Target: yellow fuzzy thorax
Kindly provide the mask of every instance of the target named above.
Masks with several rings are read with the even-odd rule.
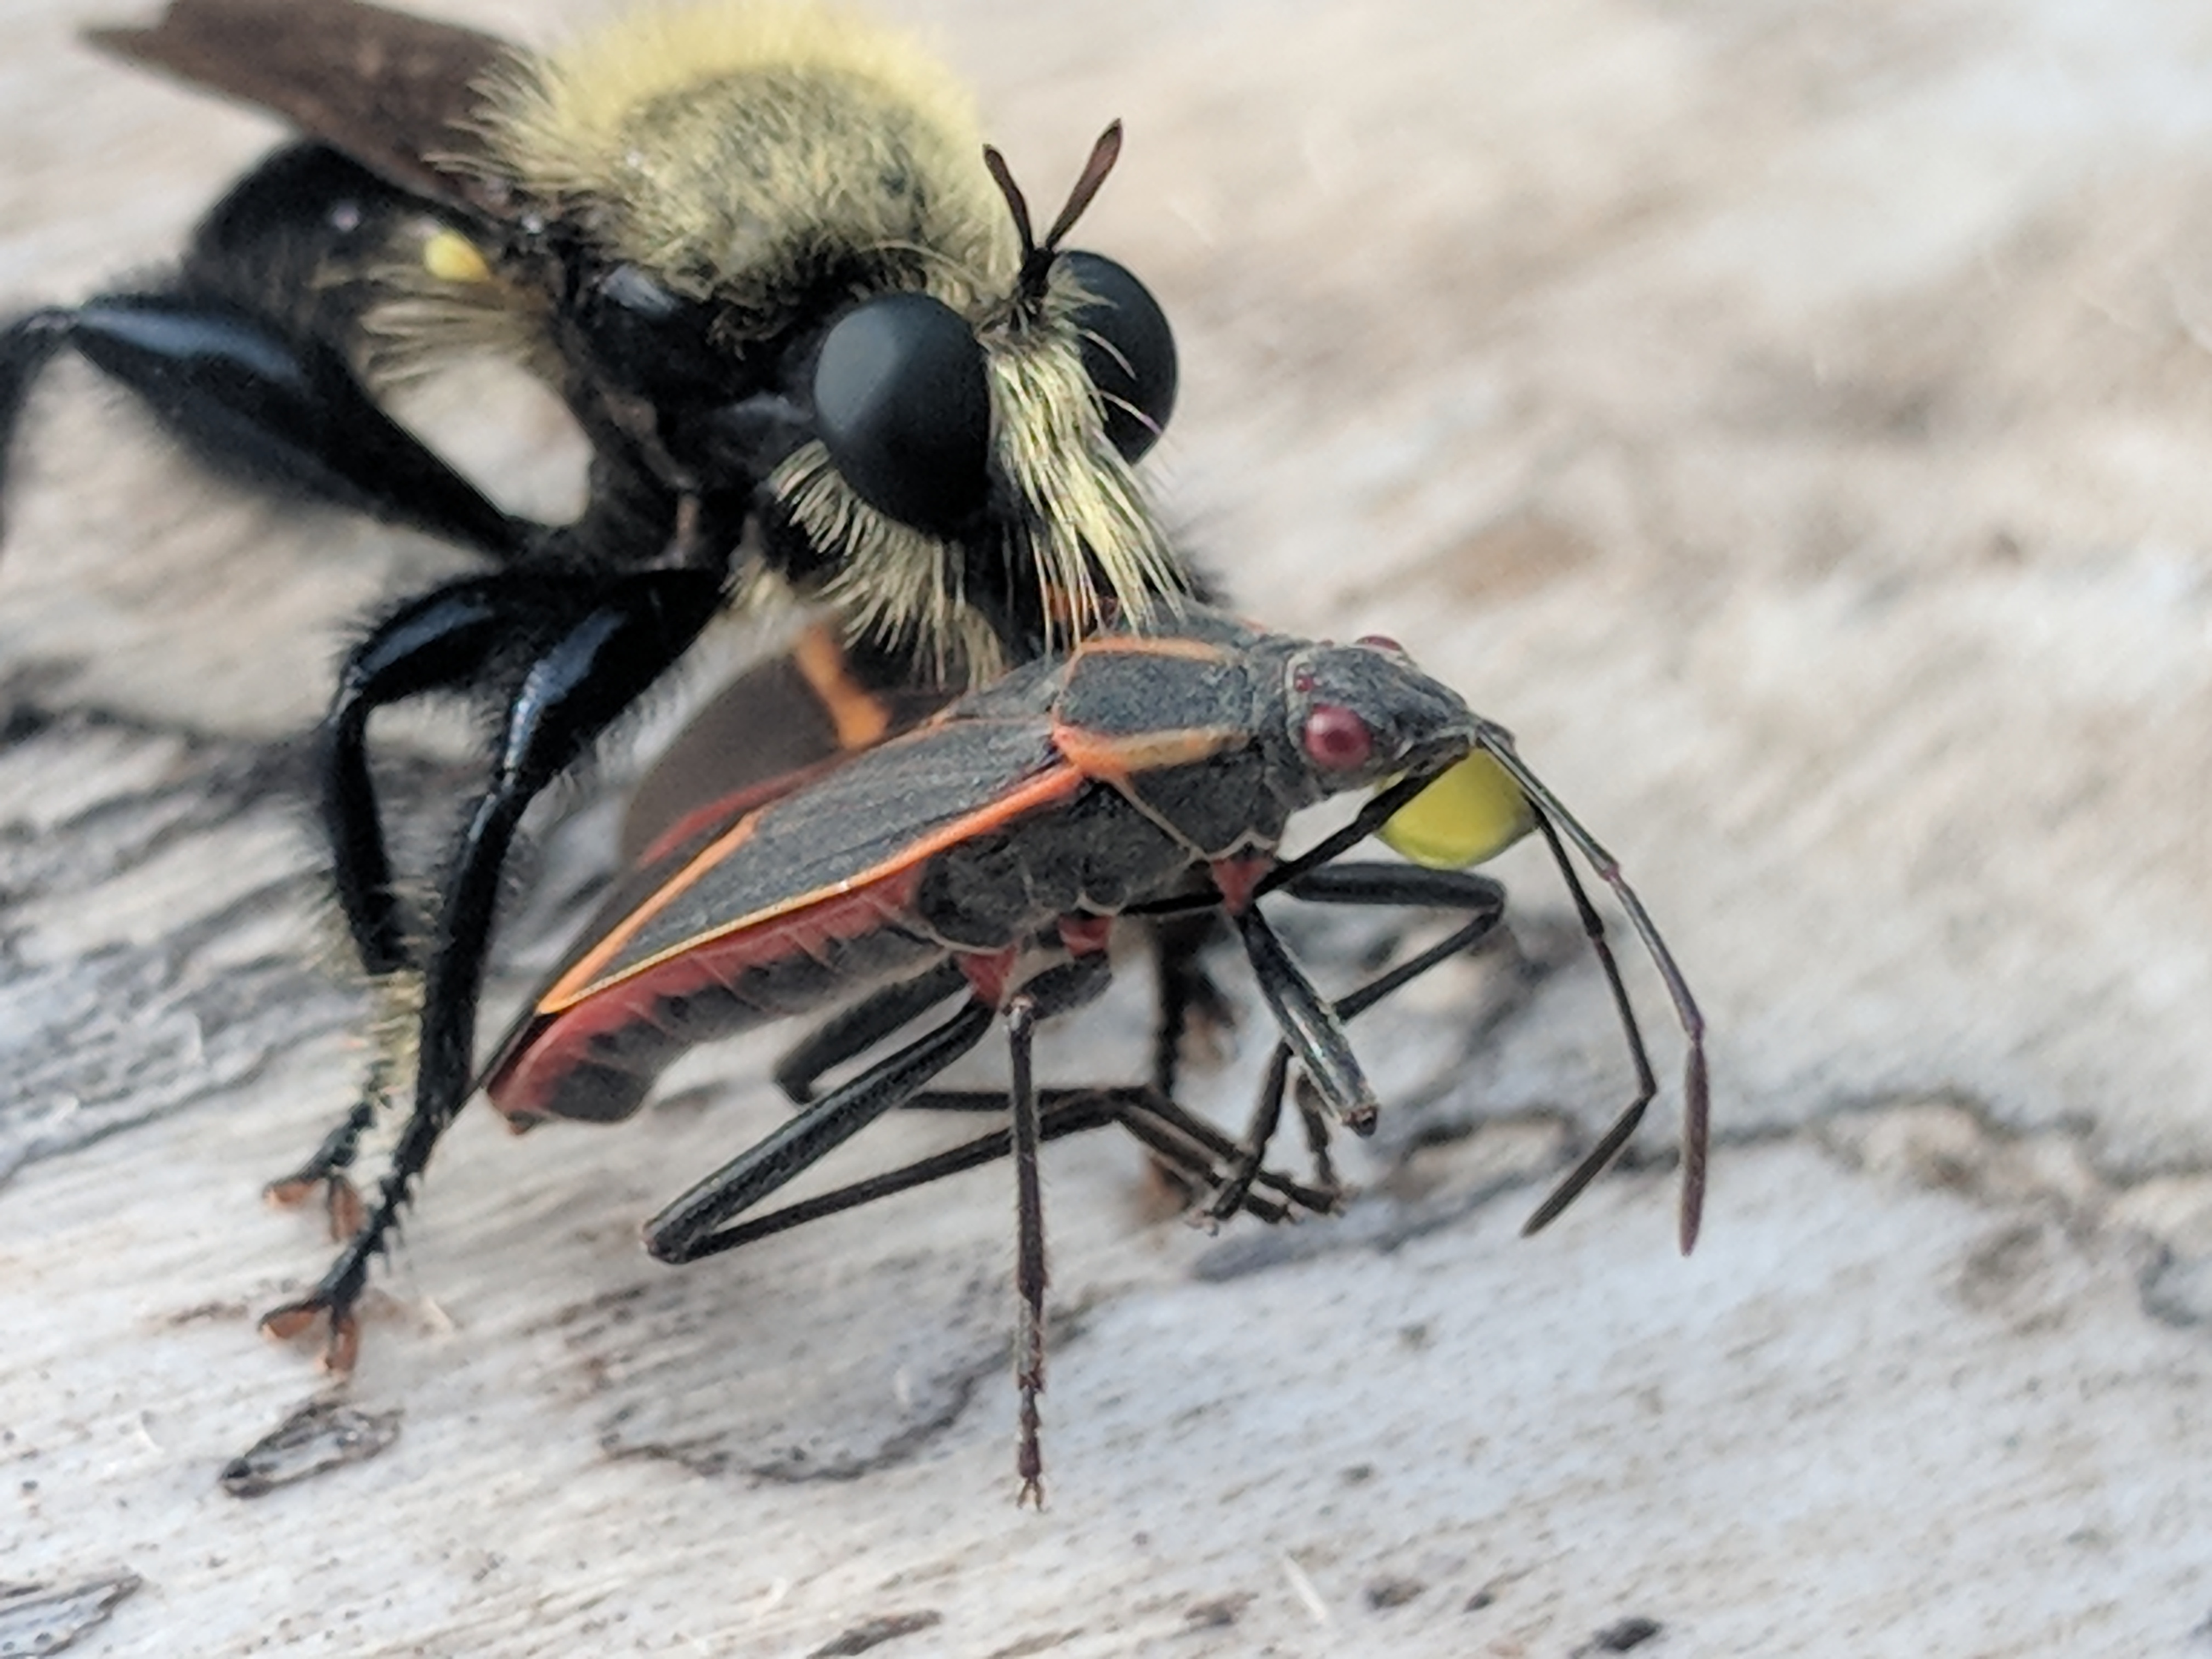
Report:
[[[1004,204],[981,162],[982,133],[968,93],[944,66],[904,36],[842,11],[787,0],[720,0],[632,12],[529,64],[525,73],[492,93],[485,135],[500,164],[520,186],[676,290],[728,307],[727,325],[742,336],[752,317],[772,330],[777,312],[826,276],[923,289],[969,314],[1009,285],[1020,255]]]

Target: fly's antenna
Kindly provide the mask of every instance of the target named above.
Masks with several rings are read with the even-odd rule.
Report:
[[[1705,1021],[1685,979],[1648,912],[1614,860],[1519,758],[1505,731],[1486,723],[1478,729],[1477,744],[1506,771],[1524,795],[1576,904],[1583,927],[1607,979],[1638,1073],[1638,1093],[1592,1149],[1571,1169],[1523,1225],[1524,1237],[1541,1230],[1567,1207],[1613,1160],[1637,1128],[1656,1091],[1656,1082],[1621,974],[1600,918],[1567,854],[1570,842],[1621,903],[1670,997],[1688,1046],[1685,1060],[1679,1242],[1685,1255],[1693,1249],[1700,1230],[1705,1188],[1710,1125],[1710,1081],[1704,1045]]]
[[[1089,206],[1118,160],[1122,143],[1122,125],[1117,118],[1099,136],[1062,209],[1041,244],[1035,238],[1025,198],[1001,152],[988,143],[983,149],[984,163],[1006,200],[1021,240],[1023,256],[1016,295],[1025,309],[1033,309],[1043,294],[1048,272],[1061,240]]]

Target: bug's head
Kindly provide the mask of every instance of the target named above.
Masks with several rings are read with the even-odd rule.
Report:
[[[1393,641],[1373,636],[1348,645],[1322,643],[1304,647],[1289,657],[1284,667],[1284,735],[1295,761],[1284,770],[1287,794],[1292,805],[1308,805],[1326,796],[1407,777],[1433,777],[1468,755],[1475,744],[1478,721],[1460,696],[1420,671]]]

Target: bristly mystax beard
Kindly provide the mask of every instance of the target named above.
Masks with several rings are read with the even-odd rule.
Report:
[[[1031,561],[1048,603],[1047,645],[1056,649],[1113,620],[1140,629],[1188,596],[1188,587],[1135,475],[1104,434],[1094,391],[1077,355],[1047,329],[985,335],[996,463],[1022,506],[1005,556]],[[770,489],[814,544],[841,550],[836,572],[820,596],[849,618],[854,633],[884,642],[917,647],[947,684],[979,684],[1007,667],[1001,644],[966,602],[963,562],[957,547],[889,518],[861,501],[837,474],[823,447],[815,442],[799,450],[772,474]]]
[[[1073,327],[1063,317],[1051,325],[986,339],[998,464],[1024,500],[1030,549],[1044,592],[1059,598],[1061,617],[1048,617],[1048,644],[1064,645],[1056,622],[1078,637],[1114,617],[1141,630],[1167,605],[1189,595],[1186,580],[1158,529],[1156,514],[1134,472],[1105,434],[1097,395],[1075,349],[1055,336]]]
[[[781,463],[770,476],[769,489],[813,546],[837,550],[834,575],[817,596],[844,618],[848,635],[893,646],[916,646],[939,682],[957,687],[979,684],[1002,671],[1004,655],[989,627],[964,605],[963,571],[953,550],[933,537],[882,514],[858,497],[836,471],[823,443],[808,442]]]

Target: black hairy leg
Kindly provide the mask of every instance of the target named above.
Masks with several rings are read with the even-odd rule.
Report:
[[[638,573],[602,584],[589,603],[576,605],[528,662],[507,702],[488,787],[476,804],[443,880],[423,971],[413,1106],[368,1218],[312,1293],[270,1313],[264,1327],[282,1336],[303,1329],[319,1315],[330,1322],[329,1362],[337,1370],[349,1365],[357,1337],[353,1310],[365,1284],[368,1263],[381,1252],[439,1139],[473,1091],[476,1016],[504,866],[522,817],[532,800],[688,648],[721,602],[721,578],[711,571],[665,569]],[[406,620],[442,619],[432,598],[403,612],[356,653],[405,664]],[[455,641],[473,637],[471,623],[425,630],[422,660],[465,664],[470,657]],[[317,1155],[341,1170],[352,1155],[347,1125],[365,1122],[358,1108]],[[313,1179],[313,1165],[287,1182]],[[375,823],[372,799],[362,823]],[[394,684],[404,682],[404,669],[393,667]]]

